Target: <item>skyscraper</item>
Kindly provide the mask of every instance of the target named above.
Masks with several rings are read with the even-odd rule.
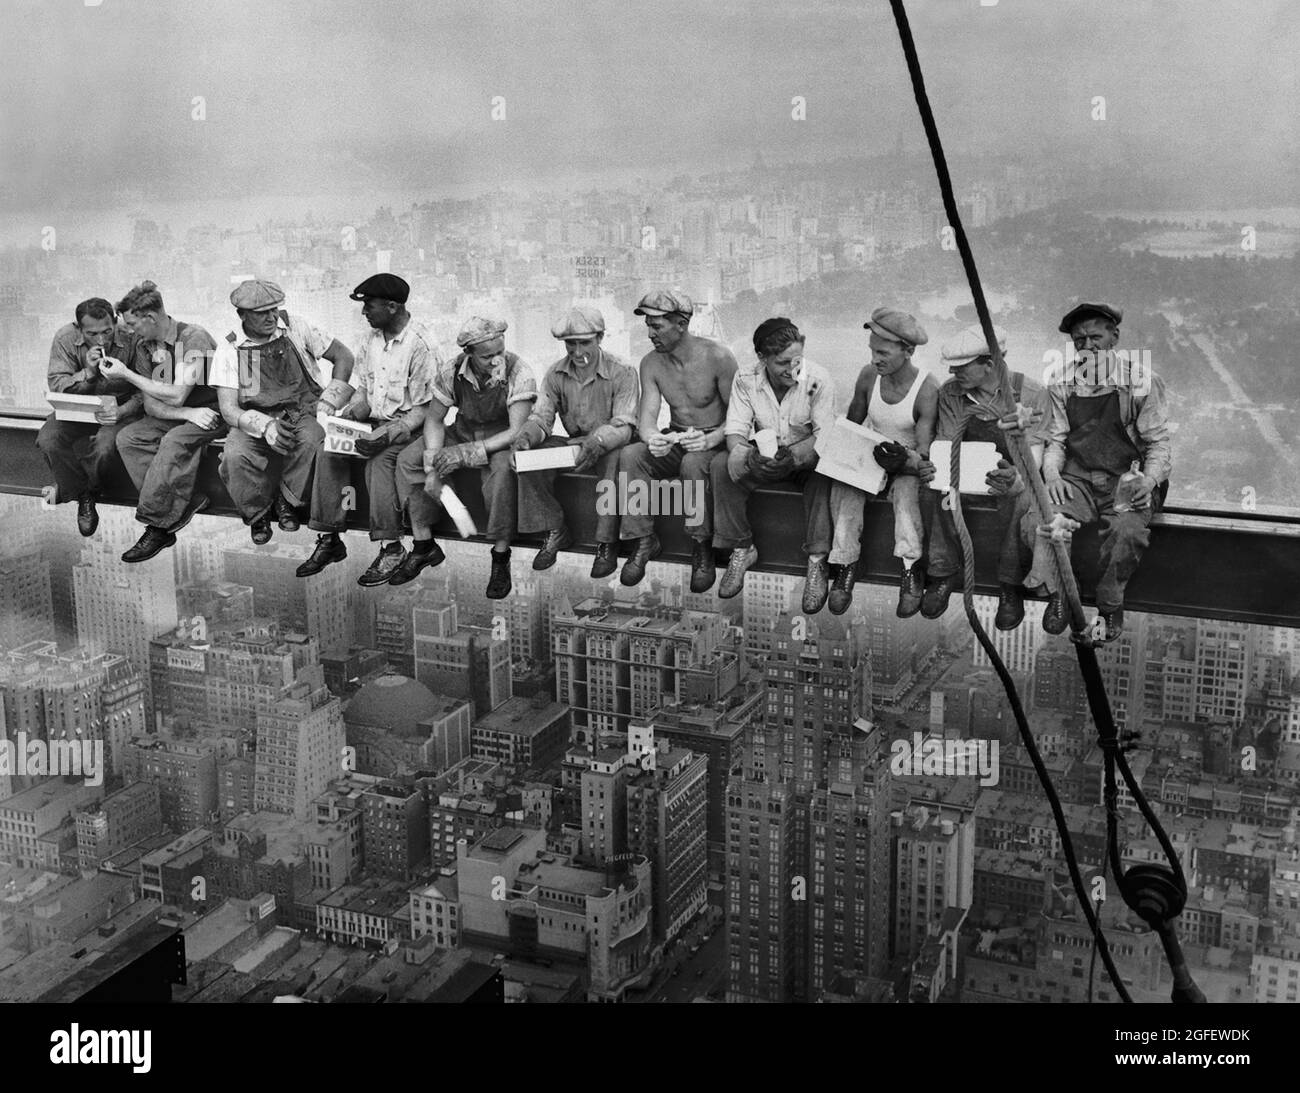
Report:
[[[286,695],[258,716],[254,799],[255,809],[290,814],[300,819],[311,819],[313,799],[326,790],[330,781],[342,771],[345,734],[340,701],[325,688],[321,667],[314,665],[303,670]]]
[[[295,569],[302,562],[303,552],[284,543],[271,543],[261,547],[250,544],[227,547],[224,553],[225,580],[253,587],[255,614],[277,621],[284,630],[304,633],[315,639],[322,650],[351,645],[351,617],[347,609],[346,574],[342,566],[329,566],[314,576],[303,578],[296,576]]]

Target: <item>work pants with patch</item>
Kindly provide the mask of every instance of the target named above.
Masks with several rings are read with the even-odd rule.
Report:
[[[204,429],[188,421],[165,420],[145,415],[119,431],[116,440],[117,450],[138,492],[137,519],[146,525],[166,530],[178,523],[194,496],[203,454],[211,442],[226,435],[229,430],[223,420],[215,429]]]
[[[343,532],[346,528],[346,513],[355,507],[356,497],[348,492],[351,488],[353,467],[359,462],[364,463],[364,475],[369,502],[369,536],[372,542],[399,540],[406,532],[403,528],[403,504],[399,498],[396,479],[398,459],[406,445],[394,444],[376,454],[362,459],[349,455],[322,451],[318,453],[312,490],[309,528],[319,532]]]
[[[324,430],[315,417],[300,411],[290,411],[297,425],[296,443],[289,453],[281,454],[262,439],[253,437],[239,429],[232,430],[227,439],[221,465],[221,475],[232,500],[247,525],[270,511],[277,496],[283,496],[292,507],[299,508],[308,500],[317,456],[323,444]]]

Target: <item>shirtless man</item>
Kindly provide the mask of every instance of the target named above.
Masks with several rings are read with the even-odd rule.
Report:
[[[737,363],[733,353],[717,342],[687,333],[694,305],[683,293],[662,289],[645,295],[633,313],[644,316],[653,350],[640,363],[641,394],[638,419],[641,441],[621,449],[619,465],[621,496],[650,496],[648,480],[681,477],[684,488],[682,497],[696,499],[698,511],[684,513],[693,543],[690,589],[698,594],[712,588],[716,575],[712,538],[711,464],[724,450],[727,407]],[[636,540],[633,555],[624,565],[620,578],[624,586],[636,585],[643,579],[648,561],[660,553],[660,541],[654,532],[653,515],[640,510],[622,513],[621,538]],[[666,400],[670,411],[669,436],[659,430],[658,422],[662,401]]]
[[[910,313],[878,307],[864,326],[870,331],[871,361],[860,372],[846,417],[887,437],[891,443],[876,445],[875,460],[892,475],[888,495],[893,506],[895,554],[902,562],[903,573],[896,613],[900,619],[919,612],[925,583],[921,565],[923,538],[919,474],[922,460],[928,459],[936,425],[938,385],[930,376],[921,372],[913,361],[914,348],[929,341],[925,331]],[[829,558],[832,574],[830,610],[840,615],[850,607],[861,545],[866,493],[851,486],[835,481],[829,494],[835,533]]]

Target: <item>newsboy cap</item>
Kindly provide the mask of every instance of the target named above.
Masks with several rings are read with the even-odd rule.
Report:
[[[562,318],[552,324],[551,333],[556,339],[586,339],[605,332],[605,325],[602,313],[597,308],[586,306],[575,306]]]
[[[989,347],[981,326],[971,326],[960,332],[954,339],[943,344],[941,348],[941,358],[952,371],[981,357],[989,356]],[[995,326],[994,330],[999,351],[1005,355],[1006,349],[1006,336],[1003,330]]]
[[[378,273],[369,277],[356,286],[350,295],[350,299],[363,300],[368,297],[403,304],[409,299],[410,287],[405,280],[391,273]]]
[[[237,309],[256,311],[274,309],[285,301],[285,293],[278,285],[268,280],[256,279],[249,279],[237,285],[230,295],[231,304]]]
[[[457,335],[456,340],[459,347],[467,347],[481,342],[488,341],[504,333],[508,329],[507,321],[477,316],[473,316],[465,321]]]
[[[1080,302],[1069,311],[1062,319],[1058,330],[1068,335],[1074,325],[1089,318],[1098,317],[1110,320],[1116,324],[1121,322],[1123,314],[1122,310],[1106,303],[1094,302]]]
[[[928,343],[928,335],[924,329],[911,314],[895,309],[881,307],[874,310],[870,318],[864,325],[864,329],[869,329],[881,337],[915,347]]]
[[[694,312],[694,306],[690,298],[682,292],[669,289],[659,289],[644,295],[634,310],[634,314],[639,315],[660,316],[673,313],[677,313],[690,317]]]

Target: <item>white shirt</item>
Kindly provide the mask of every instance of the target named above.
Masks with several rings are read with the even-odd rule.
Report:
[[[241,327],[236,333],[238,338],[232,343],[226,336],[218,342],[209,373],[209,386],[240,389],[237,349],[265,344],[287,334],[300,351],[304,350],[314,360],[320,360],[334,339],[309,322],[289,313],[287,327],[282,319],[278,318],[275,332],[268,338],[251,338]]]

